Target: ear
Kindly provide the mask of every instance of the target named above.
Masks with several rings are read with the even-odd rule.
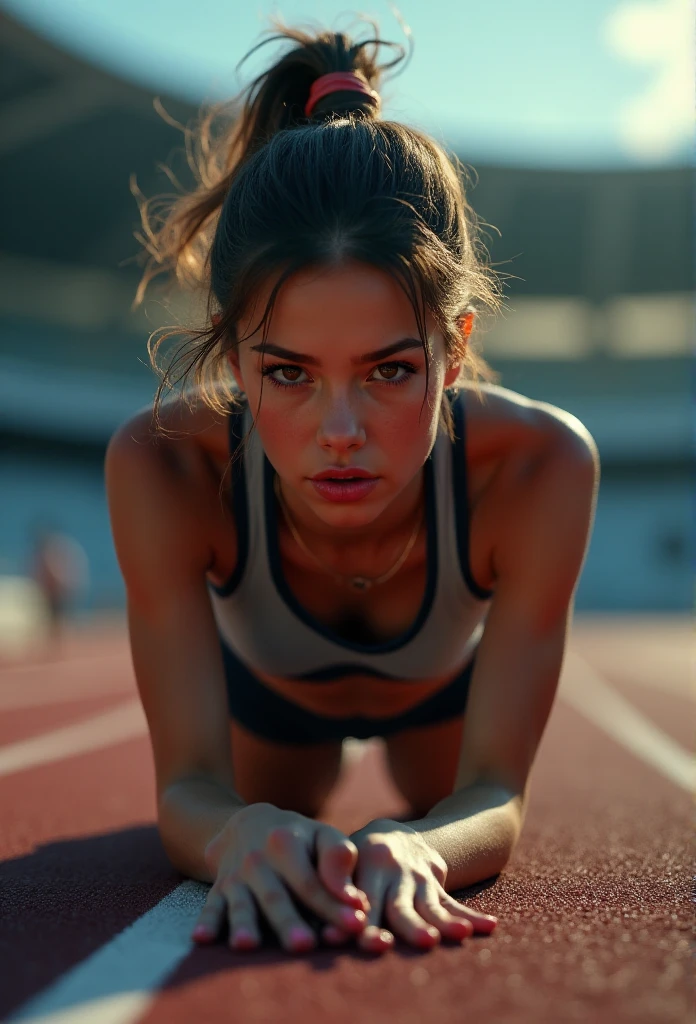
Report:
[[[471,310],[461,318],[461,327],[466,341],[468,341],[473,328],[475,317],[475,313]]]
[[[463,340],[462,351],[466,350],[469,338],[473,328],[475,314],[472,312],[468,312],[457,319],[457,323]],[[444,387],[449,387],[456,382],[460,372],[462,364],[461,357],[446,369]]]

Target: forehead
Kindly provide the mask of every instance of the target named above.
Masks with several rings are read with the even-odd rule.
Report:
[[[400,332],[418,337],[417,319],[410,301],[397,281],[387,272],[359,262],[349,262],[336,267],[305,268],[286,280],[277,295],[268,330],[268,338],[275,342],[302,343],[305,348],[315,340],[319,343],[326,343],[327,332],[335,342],[342,339],[359,347],[365,347],[373,340],[378,344],[393,340],[389,335]],[[244,326],[244,334],[259,323],[278,274],[260,290]],[[430,318],[426,315],[426,329],[431,330]],[[260,338],[262,333],[259,329],[253,337]]]

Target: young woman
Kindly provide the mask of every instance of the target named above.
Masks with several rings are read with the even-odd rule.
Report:
[[[280,27],[290,50],[253,83],[227,130],[211,137],[212,113],[195,136],[201,181],[195,193],[178,197],[155,229],[146,202],[141,208],[151,260],[140,291],[156,271],[171,268],[179,284],[202,283],[209,296],[206,324],[191,331],[166,371],[154,405],[125,423],[111,441],[105,465],[114,539],[126,585],[133,663],[150,730],[156,771],[159,831],[171,862],[186,875],[213,883],[193,936],[211,942],[227,921],[232,948],[254,948],[269,924],[289,951],[356,936],[361,949],[384,950],[398,937],[419,947],[492,930],[496,921],[458,903],[449,893],[502,871],[521,832],[531,767],[554,699],[576,587],[592,522],[598,471],[596,447],[581,422],[559,409],[503,389],[471,343],[477,313],[501,306],[499,279],[486,264],[460,173],[440,147],[420,131],[380,118],[378,39],[355,43],[339,32],[306,33]],[[349,837],[316,819],[340,771],[342,739],[384,736],[390,771],[413,810],[409,822],[376,819]],[[179,369],[196,384],[176,400],[159,401]],[[317,936],[302,911],[319,920]]]

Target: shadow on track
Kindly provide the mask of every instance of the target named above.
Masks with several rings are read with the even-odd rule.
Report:
[[[0,864],[0,960],[5,966],[8,981],[0,997],[0,1020],[30,1000],[99,950],[155,906],[185,880],[168,862],[155,825],[141,826],[87,838],[63,840],[46,844],[31,854]],[[228,948],[224,931],[215,944],[192,948],[161,986],[163,993],[209,975],[241,968],[259,968],[302,960],[311,970],[324,972],[340,957],[371,961],[375,957],[358,949],[353,942],[341,947],[318,946],[314,952],[297,957],[287,953],[263,916],[259,914],[263,945],[257,951],[237,952]],[[97,984],[99,999],[122,994],[124,981],[114,973],[109,977],[100,976]],[[422,952],[399,940],[391,954],[408,960],[422,957]],[[465,902],[496,883],[494,878],[453,895]],[[318,930],[320,919],[297,902],[298,908],[310,925]]]

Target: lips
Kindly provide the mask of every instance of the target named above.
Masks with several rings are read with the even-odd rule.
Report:
[[[317,481],[326,480],[342,481],[351,480],[373,480],[378,478],[375,475],[362,468],[356,467],[344,468],[334,467],[320,472],[310,479]]]
[[[325,472],[318,477],[311,478],[310,482],[318,495],[324,499],[333,502],[357,502],[370,495],[376,487],[380,478],[365,472],[359,476],[355,475],[355,471],[346,471],[342,477],[332,476],[335,471],[331,470]]]

